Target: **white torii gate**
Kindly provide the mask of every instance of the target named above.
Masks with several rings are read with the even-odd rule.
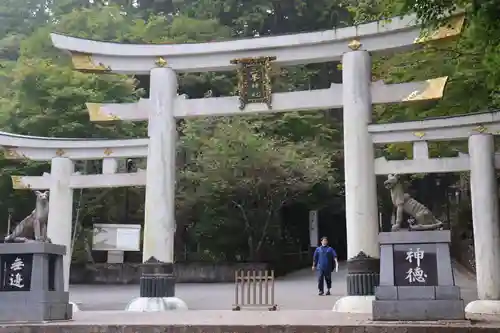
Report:
[[[169,45],[130,45],[93,41],[52,34],[53,44],[58,48],[70,51],[76,70],[130,74],[151,74],[150,97],[136,103],[120,104],[88,104],[91,119],[95,121],[148,119],[149,123],[149,138],[146,183],[146,202],[143,261],[154,258],[163,263],[173,263],[174,237],[175,228],[174,209],[176,118],[207,115],[233,115],[266,112],[278,112],[343,108],[344,122],[346,210],[348,257],[353,258],[362,251],[373,258],[379,257],[374,154],[373,144],[367,127],[371,120],[371,104],[409,102],[442,98],[446,77],[422,82],[386,85],[381,82],[371,83],[371,53],[402,51],[418,47],[424,42],[452,37],[460,33],[464,18],[461,14],[453,18],[450,24],[432,32],[422,33],[414,15],[384,22],[375,22],[358,26],[320,32],[257,38],[210,43]],[[237,68],[233,60],[243,57],[272,57],[277,65],[284,66],[342,60],[343,68],[343,84],[334,84],[328,89],[272,94],[272,110],[264,103],[248,104],[243,110],[239,110],[238,97],[227,97],[196,99],[191,100],[177,95],[177,73],[233,70]]]
[[[476,271],[478,297],[479,301],[470,302],[466,308],[466,312],[484,314],[498,314],[500,307],[500,252],[500,231],[498,189],[495,169],[500,169],[500,154],[495,152],[494,141],[494,135],[500,135],[500,111],[483,113],[471,114],[458,117],[447,117],[417,121],[388,124],[374,124],[367,126],[374,144],[385,144],[405,142],[413,142],[413,159],[389,161],[382,157],[375,160],[375,173],[381,175],[393,173],[405,174],[424,173],[463,172],[470,171],[470,178]],[[455,141],[457,140],[468,140],[468,153],[459,153],[457,157],[441,158],[429,158],[427,142],[432,141]]]
[[[131,186],[144,186],[146,182],[146,174],[141,169],[134,173],[117,173],[117,159],[131,157],[147,157],[148,139],[110,140],[89,140],[39,137],[9,134],[11,133],[0,132],[0,145],[4,150],[4,154],[7,159],[26,159],[38,161],[51,161],[51,172],[40,176],[11,176],[14,189],[50,190],[48,235],[54,243],[65,245],[68,253],[64,256],[64,283],[66,292],[69,286],[69,274],[71,259],[72,215],[73,205],[73,189]],[[96,160],[103,159],[102,175],[82,175],[74,172],[74,160]]]
[[[380,175],[385,175],[393,173],[404,174],[427,173],[465,172],[471,170],[471,162],[469,154],[459,153],[457,157],[439,158],[429,158],[428,149],[428,142],[435,141],[449,141],[466,140],[472,136],[481,134],[500,135],[500,112],[479,113],[453,117],[447,117],[389,124],[374,124],[367,126],[374,144],[388,144],[410,142],[413,146],[413,159],[387,161],[384,157],[375,159],[375,174]],[[500,155],[495,153],[494,158],[495,167],[500,170]]]

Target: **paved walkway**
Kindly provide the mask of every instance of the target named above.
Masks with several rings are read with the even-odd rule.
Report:
[[[314,273],[309,270],[303,270],[292,273],[282,278],[278,278],[275,284],[275,300],[281,310],[331,310],[336,300],[347,294],[345,279],[347,273],[345,266],[341,264],[340,271],[332,275],[332,296],[317,296],[316,278]],[[139,295],[138,285],[72,285],[70,289],[71,300],[77,303],[81,310],[85,311],[124,310],[128,302]],[[190,284],[176,284],[176,296],[180,298],[186,302],[190,310],[230,310],[234,301],[234,283],[190,283]],[[462,289],[462,295],[466,303],[476,299],[475,281],[461,269],[455,269],[455,275],[457,283]]]

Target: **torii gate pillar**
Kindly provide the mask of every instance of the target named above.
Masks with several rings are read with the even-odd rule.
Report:
[[[149,138],[146,187],[143,258],[142,275],[140,281],[140,297],[133,300],[127,305],[126,311],[163,311],[173,309],[187,309],[187,305],[181,300],[175,297],[174,254],[175,218],[175,190],[176,176],[175,163],[177,134],[174,113],[174,107],[178,86],[176,73],[164,63],[158,68],[151,69],[150,88],[148,134]]]
[[[345,189],[348,268],[347,283],[348,296],[341,299],[336,303],[333,310],[341,312],[365,312],[371,308],[375,287],[378,283],[379,277],[378,214],[373,142],[367,128],[372,116],[371,75],[371,56],[367,51],[358,50],[361,45],[358,41],[354,41],[349,44],[352,51],[345,53],[342,60],[343,76],[343,106]]]
[[[465,311],[469,316],[477,314],[482,315],[497,315],[500,311],[500,235],[498,189],[494,160],[495,156],[494,138],[492,134],[481,133],[469,136],[470,174],[471,196],[475,256],[476,260],[476,273],[478,300],[470,303],[466,306]]]
[[[60,157],[52,158],[51,165],[50,190],[49,211],[47,227],[47,236],[51,239],[52,243],[66,246],[66,253],[63,257],[64,285],[64,291],[69,291],[70,269],[72,254],[72,235],[73,219],[72,215],[73,207],[73,190],[70,186],[70,178],[74,171],[74,162],[68,158]]]

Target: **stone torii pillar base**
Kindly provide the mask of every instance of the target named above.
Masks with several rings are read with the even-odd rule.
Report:
[[[134,299],[127,305],[125,309],[126,311],[141,312],[158,312],[176,310],[188,310],[187,304],[179,298],[173,297],[139,297]]]
[[[175,280],[174,267],[173,263],[164,263],[152,257],[141,266],[142,274],[140,280],[140,297],[133,299],[126,307],[125,311],[147,312],[151,312],[177,310],[187,310],[188,308],[185,302],[180,299],[175,297]]]
[[[465,308],[465,313],[466,319],[473,320],[498,320],[500,317],[500,301],[496,300],[477,300],[469,303]]]
[[[357,313],[370,314],[372,311],[372,303],[375,299],[374,295],[376,286],[379,285],[380,260],[377,258],[372,258],[362,251],[347,261],[347,268],[348,272],[347,279],[347,290],[348,296],[343,297],[336,302],[332,310],[333,312],[350,313]]]
[[[334,312],[354,314],[372,314],[372,304],[375,299],[375,295],[367,295],[365,296],[346,296],[339,299],[334,305],[332,311]]]

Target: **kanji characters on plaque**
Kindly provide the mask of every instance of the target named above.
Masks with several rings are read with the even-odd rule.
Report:
[[[21,273],[25,265],[21,258],[17,257],[14,261],[10,266],[10,272],[8,285],[12,287],[19,288],[23,288],[24,286],[23,281],[24,279]]]
[[[437,273],[436,246],[433,244],[395,244],[393,248],[394,250],[394,258],[393,256],[395,285],[398,286],[430,286],[437,285]]]
[[[275,57],[268,57],[248,58],[235,59],[230,62],[233,64],[238,65],[238,92],[240,105],[240,109],[244,110],[247,104],[256,103],[265,103],[270,110],[272,106],[272,101],[271,62],[277,58]]]
[[[1,261],[1,282],[0,291],[26,291],[30,290],[31,284],[31,272],[33,259],[33,255],[19,254],[14,254],[10,255],[2,256]]]
[[[413,263],[417,266],[411,267],[407,270],[405,279],[411,284],[416,283],[425,283],[426,281],[427,275],[424,271],[420,266],[421,262],[424,257],[425,252],[418,247],[415,252],[411,247],[406,254],[406,259],[409,263]]]

